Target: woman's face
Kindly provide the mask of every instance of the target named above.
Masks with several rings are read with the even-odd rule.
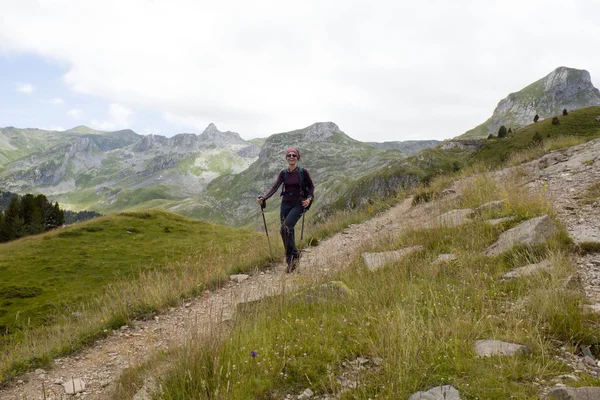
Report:
[[[293,152],[290,152],[286,155],[286,159],[288,163],[289,167],[294,168],[297,164],[297,154]]]

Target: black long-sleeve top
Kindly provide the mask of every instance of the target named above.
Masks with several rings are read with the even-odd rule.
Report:
[[[299,168],[296,168],[293,172],[287,171],[285,174],[285,183],[284,180],[284,171],[282,170],[279,174],[276,181],[264,197],[265,200],[271,197],[278,189],[284,183],[284,194],[282,200],[285,203],[294,203],[298,201],[298,198],[314,198],[314,185],[309,173],[306,169],[303,169],[304,180],[308,190],[308,193],[304,193],[301,183]]]

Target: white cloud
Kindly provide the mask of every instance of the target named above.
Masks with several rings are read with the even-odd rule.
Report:
[[[130,109],[120,104],[116,103],[109,104],[108,113],[108,119],[101,121],[95,120],[95,119],[90,122],[90,126],[96,129],[103,130],[113,130],[131,128],[133,121],[134,112]]]
[[[56,105],[60,105],[64,104],[64,100],[61,98],[56,97],[52,99],[51,98],[50,103]]]
[[[81,118],[83,114],[82,110],[75,108],[73,108],[67,111],[67,115],[72,118]]]
[[[47,2],[24,0],[2,4],[3,21],[0,27],[0,51],[31,52],[70,66],[64,80],[73,90],[120,104],[135,105],[136,109],[148,109],[200,130],[209,122],[247,136],[260,136],[306,126],[315,121],[334,121],[349,134],[362,140],[402,140],[402,136],[440,138],[458,135],[487,119],[500,99],[563,65],[590,70],[593,79],[600,79],[600,53],[592,51],[600,41],[600,33],[593,15],[600,14],[600,3],[593,0],[543,0],[486,2],[472,0],[408,2],[395,0],[366,3],[354,0],[307,1],[291,3],[272,0],[204,2],[189,0],[158,1],[132,0],[125,2],[118,0],[74,2],[67,0]],[[133,118],[122,115],[95,122],[111,127]],[[441,104],[461,111],[452,114]]]
[[[35,90],[35,86],[32,85],[27,83],[18,83],[17,86],[16,90],[19,92],[26,94],[30,94],[34,92]]]

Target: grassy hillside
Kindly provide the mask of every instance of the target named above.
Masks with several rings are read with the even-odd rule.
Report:
[[[571,349],[582,344],[598,344],[599,317],[583,310],[581,295],[563,284],[574,269],[568,257],[572,249],[564,231],[560,231],[544,245],[526,249],[517,247],[499,256],[486,258],[482,253],[500,234],[523,220],[553,212],[543,195],[529,195],[515,179],[500,185],[484,175],[473,181],[453,208],[473,207],[500,198],[507,201],[503,208],[484,213],[472,223],[457,227],[422,227],[408,230],[397,237],[380,241],[364,251],[398,250],[413,245],[423,245],[422,250],[375,272],[368,271],[359,255],[345,272],[331,278],[349,289],[346,295],[334,295],[311,302],[293,293],[264,301],[238,314],[231,332],[221,339],[202,342],[193,340],[184,348],[168,356],[178,361],[167,375],[161,369],[160,399],[214,398],[225,399],[275,399],[298,394],[310,387],[319,398],[366,398],[406,399],[414,392],[442,384],[454,385],[464,398],[497,399],[515,398],[528,399],[539,398],[540,385],[551,384],[556,377],[571,372],[553,356],[560,345]],[[474,340],[490,338],[525,344],[532,351],[528,356],[479,358],[473,352]],[[553,270],[514,280],[500,279],[507,271],[545,259],[552,260]],[[119,398],[130,398],[140,386],[144,376],[130,373]],[[486,225],[485,219],[512,216],[513,221],[494,226]],[[453,262],[434,262],[438,256],[450,252],[457,257]],[[582,376],[579,385],[600,385],[598,379]]]
[[[470,161],[469,163],[482,162],[492,166],[497,166],[506,161],[517,152],[526,150],[537,145],[533,140],[534,134],[539,133],[542,140],[556,139],[562,137],[574,137],[579,139],[585,141],[600,137],[600,122],[596,120],[600,115],[600,107],[589,107],[583,109],[571,111],[567,116],[561,115],[557,117],[560,123],[557,125],[552,125],[552,119],[547,119],[538,123],[529,125],[512,133],[506,138],[488,139],[485,144]]]
[[[28,364],[28,358],[42,359],[44,355],[68,352],[92,338],[102,334],[103,328],[123,325],[129,318],[146,316],[186,296],[191,296],[220,281],[227,281],[229,274],[268,264],[268,248],[264,236],[251,231],[220,226],[160,211],[123,213],[102,217],[41,235],[29,237],[0,245],[0,327],[4,334],[0,339],[0,346],[12,349],[0,355],[0,383],[4,374]],[[89,322],[85,329],[70,332],[61,328],[74,324],[73,315],[81,315],[81,319]],[[36,348],[37,342],[50,342],[45,349]],[[58,331],[67,333],[59,334],[60,344],[51,338]],[[169,286],[161,288],[161,283]]]

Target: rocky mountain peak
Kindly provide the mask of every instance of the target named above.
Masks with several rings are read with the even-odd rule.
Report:
[[[210,123],[200,136],[200,140],[213,143],[245,143],[245,141],[241,138],[239,134],[231,131],[222,132],[218,130],[215,124]]]
[[[499,102],[491,118],[482,124],[460,136],[459,138],[480,137],[487,137],[490,133],[496,134],[501,126],[517,128],[531,124],[536,113],[543,120],[561,113],[563,109],[570,110],[600,105],[600,91],[592,85],[590,73],[585,70],[581,70],[562,66],[557,68],[549,74],[519,91],[510,94],[504,99]]]
[[[323,140],[328,138],[335,134],[343,133],[336,124],[332,122],[318,122],[311,125],[304,130],[303,135],[304,138],[310,140]]]

